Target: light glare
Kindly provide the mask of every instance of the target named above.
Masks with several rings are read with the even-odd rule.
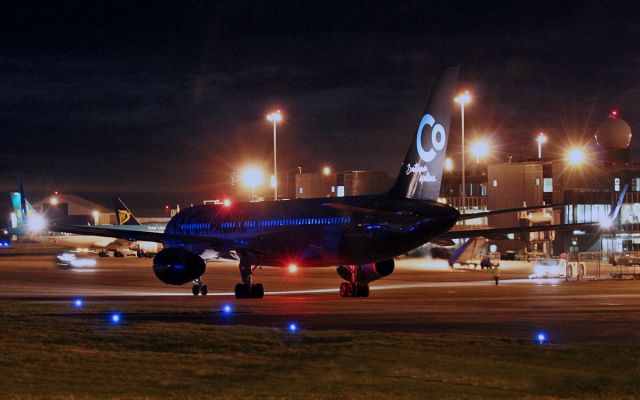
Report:
[[[271,122],[277,122],[275,123],[282,121],[282,115],[279,109],[275,112],[271,113],[267,115],[267,120]]]
[[[567,156],[567,161],[571,164],[575,165],[579,165],[584,162],[585,157],[584,152],[583,150],[577,148],[573,148],[568,151]]]
[[[546,340],[546,334],[541,332],[542,333],[538,333],[536,337],[537,341],[539,344],[543,344]]]
[[[120,313],[112,313],[110,317],[110,321],[114,324],[117,324],[121,322],[121,317]]]
[[[471,102],[471,97],[468,91],[465,91],[465,92],[459,95],[454,99],[456,103],[463,105],[463,106]]]
[[[252,188],[257,186],[261,184],[263,180],[263,174],[261,170],[257,168],[253,167],[248,167],[243,171],[242,175],[242,182],[247,186]]]

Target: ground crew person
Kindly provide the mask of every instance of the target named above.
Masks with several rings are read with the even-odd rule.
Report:
[[[499,283],[500,273],[499,265],[496,265],[492,270],[492,275],[495,281],[495,285],[498,286]]]

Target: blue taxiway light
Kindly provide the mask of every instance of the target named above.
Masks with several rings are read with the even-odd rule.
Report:
[[[73,304],[76,308],[80,308],[84,306],[83,300],[78,298],[74,300]]]
[[[110,319],[111,323],[116,324],[120,323],[121,321],[121,317],[120,313],[113,313],[110,315]]]
[[[298,327],[296,323],[290,323],[288,327],[289,332],[296,332],[298,329]]]
[[[233,310],[231,305],[227,304],[223,305],[222,311],[226,314],[230,314]]]
[[[543,344],[547,339],[546,334],[544,333],[538,333],[536,337],[537,341],[539,344]]]

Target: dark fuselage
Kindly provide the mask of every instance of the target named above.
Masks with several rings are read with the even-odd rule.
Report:
[[[208,248],[222,253],[234,251],[241,255],[251,258],[255,265],[272,266],[286,266],[293,263],[301,267],[360,264],[382,261],[405,253],[425,243],[450,229],[458,219],[459,213],[452,207],[431,201],[397,198],[383,194],[372,196],[360,196],[340,198],[324,198],[271,202],[239,203],[228,206],[218,205],[205,205],[192,207],[177,214],[167,225],[165,233],[177,236],[190,236],[212,239],[208,245],[191,244],[172,241],[165,244],[172,247],[180,246],[200,254]]]

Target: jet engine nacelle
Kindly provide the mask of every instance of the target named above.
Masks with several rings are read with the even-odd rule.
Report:
[[[158,279],[167,284],[180,285],[190,282],[200,277],[205,272],[206,266],[205,261],[198,255],[190,251],[180,248],[165,248],[156,255],[153,260],[153,269],[155,274]]]
[[[359,265],[357,275],[358,284],[367,284],[371,282],[385,277],[391,274],[394,270],[394,261],[392,259],[379,262]],[[338,266],[337,271],[340,276],[348,282],[352,282],[352,276],[349,268],[342,266]]]

